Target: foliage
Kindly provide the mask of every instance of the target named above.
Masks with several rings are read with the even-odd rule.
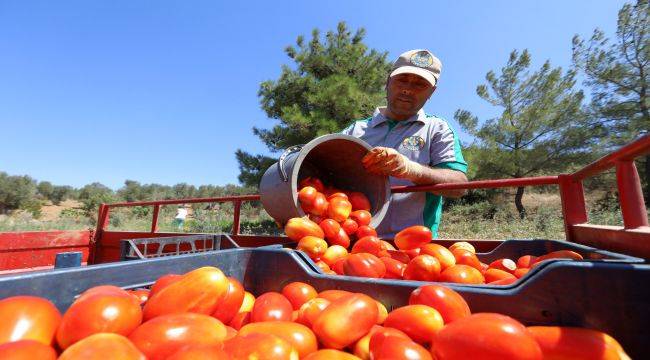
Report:
[[[28,176],[11,176],[4,172],[0,172],[0,215],[10,210],[30,208],[28,209],[33,212],[37,211],[40,204],[35,201],[37,190],[36,181]]]

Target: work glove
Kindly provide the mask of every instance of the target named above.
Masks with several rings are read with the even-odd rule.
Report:
[[[390,176],[412,180],[418,177],[423,170],[422,165],[412,161],[392,148],[382,147],[375,147],[368,152],[362,159],[362,163],[364,167],[370,173]]]

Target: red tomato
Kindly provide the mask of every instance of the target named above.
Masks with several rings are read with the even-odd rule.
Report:
[[[318,294],[318,298],[321,298],[329,300],[331,302],[335,301],[343,297],[348,295],[352,295],[353,293],[348,291],[342,290],[337,290],[333,289],[335,290],[327,290],[323,291]]]
[[[356,211],[357,210],[362,210],[369,211],[371,210],[371,206],[370,202],[367,197],[363,193],[359,192],[350,192],[349,195],[349,200],[352,206],[352,209]]]
[[[222,349],[223,345],[219,344],[217,345],[189,345],[181,348],[169,357],[166,360],[230,360],[230,356]]]
[[[321,257],[321,260],[327,264],[331,269],[337,261],[341,259],[345,259],[348,255],[348,252],[346,248],[340,245],[330,245],[325,252]]]
[[[344,200],[348,200],[348,196],[345,193],[341,192],[336,192],[327,196],[327,200],[329,201],[333,199],[334,198],[338,197],[344,199]]]
[[[42,342],[34,340],[21,340],[13,342],[8,342],[0,345],[0,358],[4,360],[57,360],[57,353],[51,346],[43,344]]]
[[[455,249],[459,248],[467,250],[473,253],[476,253],[476,251],[473,245],[467,242],[462,241],[460,242],[456,242],[449,247],[449,250],[453,252]]]
[[[265,360],[298,360],[299,357],[298,352],[290,343],[278,336],[264,333],[252,333],[245,336],[237,336],[229,340],[224,343],[224,351],[234,360],[264,359]]]
[[[128,339],[121,335],[110,333],[97,333],[81,340],[66,349],[59,358],[59,360],[75,360],[79,359],[90,360],[103,360],[108,358],[119,360],[146,360],[145,355]]]
[[[388,312],[386,308],[381,302],[377,301],[376,300],[378,311],[378,316],[376,324],[380,325],[384,323],[388,315]]]
[[[381,332],[377,332],[371,337],[369,345],[371,359],[376,360],[431,360],[432,356],[427,349],[410,339],[399,336],[382,334]]]
[[[228,277],[229,286],[227,292],[223,298],[218,304],[212,315],[223,323],[226,324],[230,322],[239,311],[243,303],[245,296],[245,291],[243,286],[236,278]]]
[[[407,265],[403,263],[390,257],[381,257],[380,259],[384,264],[386,268],[386,272],[383,278],[390,279],[402,279]]]
[[[527,274],[530,270],[529,268],[519,268],[515,270],[513,274],[515,277],[519,279],[520,278]]]
[[[435,257],[439,261],[441,266],[441,270],[445,269],[456,264],[455,258],[451,251],[441,245],[432,243],[421,245],[420,250],[420,255],[430,255]]]
[[[236,330],[238,330],[245,325],[251,322],[251,314],[250,310],[245,312],[240,312],[236,314],[234,318],[230,321],[229,326]]]
[[[421,251],[420,248],[414,248],[416,249],[404,250],[400,250],[405,253],[409,256],[409,261],[418,256],[419,256]]]
[[[402,331],[409,336],[412,340],[423,344],[430,343],[436,334],[444,325],[443,319],[439,312],[433,308],[425,305],[408,305],[391,311],[385,321],[383,326],[397,329]]]
[[[15,296],[0,300],[0,343],[24,340],[34,340],[46,345],[52,344],[54,336],[61,321],[61,315],[57,308],[48,300],[39,297],[29,296]]]
[[[296,321],[311,328],[312,325],[315,320],[325,308],[331,304],[331,301],[323,298],[314,298],[303,304],[299,310],[298,317]]]
[[[317,297],[318,295],[317,291],[311,285],[301,282],[293,282],[288,284],[282,289],[282,293],[289,301],[292,305],[294,310],[300,309],[302,305],[308,301]]]
[[[339,223],[332,219],[323,219],[319,224],[319,225],[323,231],[325,238],[329,240],[330,239],[335,237],[338,236],[339,230],[341,229],[341,225]]]
[[[312,236],[323,239],[324,235],[323,231],[318,224],[308,219],[304,218],[290,218],[286,225],[284,229],[287,236],[292,240],[296,242],[300,241],[303,237],[308,236]]]
[[[327,215],[327,211],[329,204],[327,200],[325,195],[321,193],[317,193],[312,205],[309,209],[309,213],[312,215],[319,216],[323,217]]]
[[[237,330],[230,326],[226,326],[226,336],[223,341],[228,340],[234,337],[238,334],[238,330]]]
[[[329,206],[327,211],[328,217],[337,221],[342,222],[346,220],[349,216],[352,210],[352,204],[347,200],[339,197],[335,197],[330,201]]]
[[[359,358],[366,360],[370,360],[370,355],[369,344],[371,336],[375,334],[377,331],[387,329],[382,326],[378,325],[374,325],[366,335],[361,338],[352,346],[351,346],[353,354]],[[395,329],[388,329],[397,332],[401,332]]]
[[[359,226],[359,227],[355,235],[359,239],[360,239],[367,236],[373,236],[377,237],[377,233],[375,229],[369,226]]]
[[[552,326],[533,326],[527,328],[529,332],[535,339],[539,345],[543,354],[544,359],[573,359],[582,360],[630,359],[616,340],[607,334],[595,330],[580,328]]]
[[[325,188],[321,180],[315,177],[309,177],[305,178],[299,182],[299,189],[301,189],[308,186],[314,187],[318,192],[322,192],[326,189]]]
[[[508,272],[499,269],[493,268],[488,268],[484,274],[485,282],[489,283],[506,279],[508,279],[512,281],[516,281],[516,277],[512,274]]]
[[[332,245],[338,245],[343,247],[347,249],[350,245],[350,239],[346,232],[344,228],[341,228],[336,236],[330,239],[329,243]]]
[[[482,274],[476,269],[470,266],[466,265],[455,265],[448,268],[440,274],[438,281],[443,282],[447,282],[467,284],[482,284],[486,282]]]
[[[317,351],[318,347],[317,339],[311,329],[299,323],[283,321],[271,321],[248,324],[240,329],[238,336],[245,336],[251,334],[268,334],[278,336],[292,345],[298,352],[301,358],[313,352]]]
[[[358,229],[359,226],[356,221],[350,218],[348,218],[342,223],[342,227],[345,232],[348,236],[355,234]]]
[[[337,260],[332,267],[331,270],[333,270],[336,274],[341,275],[345,275],[344,271],[344,267],[345,261],[347,258],[347,256],[344,256],[346,257]]]
[[[259,296],[255,301],[251,314],[251,322],[274,321],[272,320],[285,321],[291,321],[293,307],[287,298],[281,294],[276,292],[268,292]]]
[[[325,252],[328,246],[327,242],[321,238],[313,236],[306,236],[301,238],[297,245],[296,249],[305,252],[311,259],[316,260],[320,258]]]
[[[407,280],[432,281],[436,281],[440,275],[441,269],[441,265],[437,258],[429,255],[419,255],[411,260],[404,271],[404,279]]]
[[[501,270],[507,272],[512,273],[516,270],[517,266],[515,262],[510,259],[505,258],[496,260],[489,264],[489,268],[492,268]]]
[[[477,269],[482,273],[480,274],[484,274],[489,268],[489,265],[482,262],[480,262],[481,269]]]
[[[432,234],[431,229],[425,226],[416,225],[414,226],[408,227],[402,230],[395,235],[394,241],[399,250],[407,250],[421,247],[423,245],[430,242],[432,239]]]
[[[173,313],[191,312],[205,314],[210,314],[214,312],[220,302],[227,293],[230,285],[229,281],[225,275],[218,269],[214,267],[206,266],[191,271],[187,273],[179,280],[165,287],[150,297],[144,307],[144,319],[147,320],[161,315]]]
[[[342,189],[341,191],[339,188],[328,186],[327,185],[325,189],[323,192],[327,198],[328,197],[336,193],[344,193]],[[347,197],[347,194],[346,195]]]
[[[64,314],[56,334],[57,342],[61,348],[65,349],[76,342],[91,335],[99,333],[113,333],[123,335],[128,335],[142,323],[143,313],[138,300],[125,290],[117,287],[112,287],[108,291],[104,288],[99,290],[92,288],[83,293],[68,309]]]
[[[331,349],[323,349],[318,351],[311,354],[304,358],[304,360],[360,360],[358,357],[342,351]]]
[[[461,295],[452,289],[436,284],[421,286],[412,292],[409,298],[409,305],[420,304],[430,306],[438,311],[446,324],[471,315],[470,309],[468,305]]]
[[[378,308],[375,300],[364,294],[357,293],[347,296],[345,296],[331,303],[318,317],[313,324],[313,330],[322,344],[328,348],[341,349],[355,342],[365,335],[375,324],[378,318]]]
[[[138,300],[140,305],[143,305],[147,301],[149,296],[150,290],[144,289],[138,289],[134,290],[131,290],[128,292]]]
[[[356,210],[352,212],[351,211],[350,218],[353,220],[359,225],[357,226],[366,226],[370,224],[372,217],[371,213],[369,211],[365,210]],[[353,207],[354,209],[354,204]]]
[[[227,333],[226,328],[220,321],[212,317],[206,315],[193,313],[180,313],[159,316],[144,323],[129,335],[129,338],[137,348],[145,354],[149,360],[164,359],[175,352],[183,346],[192,345],[212,345],[221,343],[225,338]]]
[[[315,262],[316,266],[324,273],[328,273],[332,270],[329,267],[329,265],[323,261],[320,260]]]
[[[456,264],[461,265],[465,265],[470,266],[480,271],[482,268],[481,263],[477,257],[476,254],[468,250],[460,248],[462,249],[455,249],[451,251],[454,256],[456,261]]]
[[[245,291],[244,294],[244,299],[241,306],[239,310],[239,312],[251,312],[254,305],[255,297],[249,292]]]
[[[489,285],[491,285],[502,286],[509,285],[516,282],[518,278],[514,277],[510,277],[512,278],[505,278],[498,280],[486,283]]]
[[[396,251],[398,250],[393,246],[393,244],[387,241],[381,239],[382,245],[383,243],[387,250]]]
[[[448,360],[463,359],[506,359],[537,360],[542,359],[542,354],[539,346],[533,337],[521,323],[507,316],[491,313],[478,313],[455,321],[447,325],[437,333],[432,349],[432,353],[435,358]]]
[[[321,216],[310,214],[307,215],[307,216],[309,220],[310,220],[318,224],[323,221],[323,217]]]
[[[375,278],[382,278],[386,272],[386,268],[383,262],[373,255],[368,253],[359,253],[355,254],[351,254],[347,257],[343,266],[345,275]]]
[[[319,193],[317,189],[311,186],[306,186],[299,190],[298,195],[298,199],[302,205],[306,206],[307,208],[311,208],[315,199],[317,194]]]
[[[403,251],[399,250],[387,250],[388,255],[392,258],[401,262],[405,264],[409,263],[411,259],[407,253]]]
[[[567,250],[558,250],[539,257],[535,259],[535,260],[531,266],[539,263],[545,260],[554,259],[566,259],[579,260],[583,260],[582,255],[573,251]]]
[[[385,244],[381,242],[381,240],[375,236],[367,236],[362,238],[361,238],[354,244],[352,248],[351,253],[369,253],[377,257],[388,256],[388,252]]]
[[[518,269],[519,268],[530,268],[537,258],[536,256],[530,255],[526,255],[519,257],[516,264]]]
[[[152,286],[150,290],[150,292],[148,296],[149,298],[153,296],[154,294],[158,292],[163,288],[181,279],[183,275],[175,274],[168,274],[158,278],[158,279]]]

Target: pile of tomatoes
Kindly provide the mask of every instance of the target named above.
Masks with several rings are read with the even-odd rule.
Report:
[[[466,242],[456,242],[448,248],[432,242],[432,231],[424,226],[411,226],[397,233],[392,244],[379,238],[376,231],[370,225],[371,220],[370,203],[364,194],[357,192],[348,192],[338,189],[324,186],[320,179],[309,177],[300,182],[298,199],[307,216],[290,219],[285,226],[285,234],[297,243],[297,249],[305,252],[326,274],[379,278],[445,282],[469,284],[507,285],[516,281],[544,260],[558,258],[581,260],[582,256],[574,251],[566,250],[557,251],[538,257],[526,255],[515,260],[504,258],[487,264],[480,261],[473,246]]]
[[[214,267],[202,267],[181,275],[171,274],[160,277],[150,289],[129,291],[113,286],[98,286],[87,290],[78,297],[63,315],[47,299],[30,296],[17,296],[0,300],[0,358],[7,360],[92,359],[154,360],[209,359],[332,359],[439,359],[532,359],[555,358],[590,359],[623,359],[627,357],[617,341],[608,335],[594,330],[551,326],[526,327],[515,319],[496,313],[471,313],[469,306],[459,293],[435,283],[413,290],[406,305],[388,312],[384,304],[365,294],[338,290],[318,291],[309,284],[298,282],[287,283],[279,292],[265,292],[256,298],[244,289],[241,283]]]

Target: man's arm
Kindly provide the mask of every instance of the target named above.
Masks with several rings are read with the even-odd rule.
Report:
[[[464,183],[469,181],[463,172],[455,170],[439,168],[433,168],[416,163],[411,164],[411,166],[419,168],[410,171],[411,173],[408,179],[417,185],[423,185],[449,183]],[[459,189],[457,190],[443,190],[432,192],[433,193],[447,197],[454,198],[459,198],[466,194],[466,189]]]

